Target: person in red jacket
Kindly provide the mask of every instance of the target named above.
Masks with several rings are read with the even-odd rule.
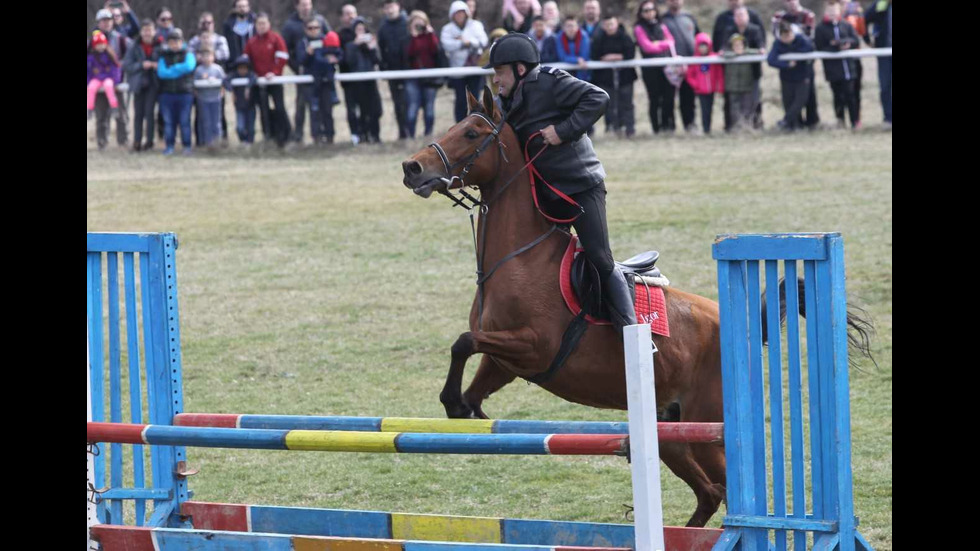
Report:
[[[440,48],[439,39],[430,23],[428,15],[419,10],[413,10],[409,16],[408,23],[410,38],[406,53],[411,69],[427,69],[436,67]],[[405,83],[408,100],[406,127],[410,137],[414,139],[419,109],[424,111],[424,136],[431,136],[434,125],[434,107],[437,90],[442,86],[443,79],[407,79]]]
[[[711,125],[713,101],[715,93],[724,93],[724,69],[723,64],[689,64],[686,76],[686,81],[691,87],[699,100],[702,118],[703,134],[709,134]],[[714,57],[719,55],[713,51],[712,38],[706,33],[702,32],[695,35],[695,56]]]
[[[258,14],[255,21],[256,34],[246,44],[244,53],[249,56],[254,72],[260,77],[271,78],[280,76],[289,59],[288,49],[282,36],[271,29],[269,15],[263,12]],[[291,133],[291,128],[285,108],[282,84],[268,84],[264,86],[257,86],[254,92],[258,100],[264,137],[268,138],[272,137],[280,147],[284,146]],[[275,108],[270,112],[268,99],[271,95]]]

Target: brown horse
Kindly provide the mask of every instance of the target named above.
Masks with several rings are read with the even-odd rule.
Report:
[[[482,272],[497,268],[483,285],[482,310],[477,297],[469,315],[469,331],[461,334],[451,348],[451,366],[440,398],[450,418],[486,417],[481,402],[517,377],[531,377],[545,371],[556,354],[564,331],[573,317],[564,304],[557,277],[559,265],[571,237],[563,231],[551,231],[551,224],[537,211],[531,197],[530,182],[516,134],[507,124],[501,124],[501,115],[486,88],[482,104],[468,93],[470,115],[451,128],[435,147],[427,147],[403,163],[404,184],[422,197],[460,187],[464,183],[452,176],[462,175],[466,185],[478,187],[485,205],[479,219],[477,250],[483,250]],[[671,287],[665,290],[671,337],[652,336],[659,351],[654,363],[658,416],[663,420],[694,422],[719,422],[723,421],[718,303]],[[611,326],[591,326],[558,372],[540,386],[565,400],[600,408],[627,409],[623,341]],[[660,443],[660,455],[665,464],[694,490],[698,504],[687,526],[705,526],[725,497],[726,470],[723,444]],[[461,392],[462,375],[469,356],[483,354],[476,376],[465,392]],[[501,263],[508,255],[545,236],[538,244]]]

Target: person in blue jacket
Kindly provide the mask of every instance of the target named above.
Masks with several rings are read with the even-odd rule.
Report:
[[[193,103],[193,76],[196,65],[196,57],[184,44],[182,31],[178,28],[174,28],[167,34],[167,48],[161,52],[157,67],[160,94],[158,100],[164,123],[165,155],[172,155],[174,151],[177,124],[180,125],[183,150],[185,155],[191,154],[191,107]]]
[[[562,32],[552,36],[559,61],[581,65],[590,59],[590,37],[580,29],[577,19],[573,16],[566,16],[562,26]],[[590,81],[591,75],[590,70],[583,69],[571,73],[578,79]]]

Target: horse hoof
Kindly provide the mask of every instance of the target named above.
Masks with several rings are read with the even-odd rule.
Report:
[[[445,405],[447,417],[453,419],[464,419],[475,418],[475,414],[472,409],[461,403],[459,404],[449,405]]]

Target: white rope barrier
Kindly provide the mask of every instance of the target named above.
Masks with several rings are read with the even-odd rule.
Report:
[[[672,65],[748,63],[767,62],[767,55],[759,54],[727,58],[719,56],[669,57],[645,58],[617,61],[588,61],[581,65],[561,62],[547,63],[548,66],[568,70],[581,70],[638,67],[656,67]],[[373,80],[390,80],[428,78],[450,78],[493,74],[492,70],[479,67],[446,68],[336,73],[333,79],[338,82],[349,82]],[[818,52],[785,54],[778,56],[780,60],[791,61],[837,59],[869,57],[892,57],[892,48],[862,48],[841,52]],[[287,75],[268,78],[260,77],[255,81],[260,87],[272,84],[296,84],[313,83],[312,75]],[[223,84],[217,80],[194,80],[194,88],[220,88]],[[230,81],[232,86],[246,86],[249,81],[245,78],[235,78]],[[123,91],[129,90],[126,82],[117,85],[116,90]]]

